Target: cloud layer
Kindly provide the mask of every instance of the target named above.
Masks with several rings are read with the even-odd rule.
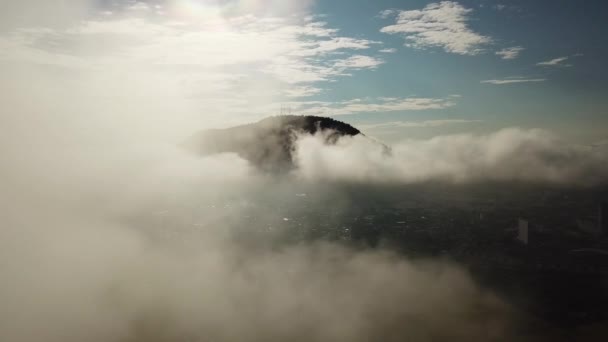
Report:
[[[606,183],[608,172],[608,154],[606,150],[601,150],[567,144],[546,131],[510,128],[486,135],[474,135],[466,134],[438,137],[427,140],[404,141],[392,147],[392,152],[387,154],[383,146],[373,143],[362,137],[346,139],[336,146],[321,147],[321,140],[313,137],[303,138],[297,152],[299,167],[298,175],[306,179],[320,179],[343,180],[362,182],[388,182],[411,183],[434,181],[443,181],[451,183],[462,183],[496,181],[510,181],[585,186]]]

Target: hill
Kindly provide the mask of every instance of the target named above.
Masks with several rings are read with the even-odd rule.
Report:
[[[292,168],[294,164],[293,153],[298,136],[305,134],[313,135],[319,132],[323,132],[327,144],[335,144],[342,136],[354,136],[362,134],[359,130],[348,124],[331,118],[315,116],[282,115],[265,118],[259,122],[223,129],[215,129],[200,131],[189,138],[181,145],[197,154],[202,155],[231,152],[237,154],[259,168],[268,171],[278,171]]]

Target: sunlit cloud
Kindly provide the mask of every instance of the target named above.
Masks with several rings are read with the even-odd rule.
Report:
[[[384,62],[381,58],[361,54],[380,42],[340,35],[337,29],[322,21],[322,17],[309,15],[293,16],[297,12],[306,13],[311,2],[281,1],[180,1],[155,2],[131,2],[96,8],[93,14],[68,26],[56,27],[22,26],[0,36],[0,62],[6,65],[36,66],[43,69],[60,68],[66,71],[61,75],[62,80],[88,78],[92,85],[101,87],[100,95],[119,88],[108,84],[119,84],[125,88],[122,97],[130,92],[125,89],[137,89],[138,96],[152,96],[155,102],[165,96],[166,102],[190,108],[204,108],[210,123],[214,118],[231,121],[249,120],[276,112],[275,104],[289,99],[313,96],[329,88],[323,84],[352,74],[358,70],[376,68]]]

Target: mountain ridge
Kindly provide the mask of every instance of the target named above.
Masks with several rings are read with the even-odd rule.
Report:
[[[295,144],[300,135],[314,135],[323,131],[325,141],[328,145],[335,144],[341,137],[350,136],[364,135],[361,131],[347,123],[332,118],[316,116],[281,115],[268,117],[256,122],[223,129],[208,129],[194,134],[182,143],[182,147],[199,155],[207,155],[221,153],[235,153],[247,160],[260,169],[268,171],[280,171],[293,168]]]

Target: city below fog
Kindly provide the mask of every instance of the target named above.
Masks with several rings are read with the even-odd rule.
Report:
[[[469,272],[482,285],[508,299],[518,312],[520,338],[558,336],[565,329],[592,327],[607,321],[608,294],[605,290],[608,272],[607,188],[584,189],[515,183],[488,183],[469,185],[453,185],[442,183],[431,183],[416,185],[362,185],[354,183],[331,184],[333,191],[327,192],[325,186],[303,182],[292,183],[284,180],[273,185],[278,188],[263,192],[258,188],[232,193],[225,193],[212,201],[203,200],[188,208],[176,208],[177,214],[160,210],[148,227],[158,239],[186,239],[212,227],[214,223],[204,223],[211,215],[221,222],[230,221],[235,228],[231,233],[236,240],[243,243],[279,249],[297,245],[331,242],[359,250],[388,250],[413,260],[437,259],[458,265]],[[240,214],[237,218],[232,215],[236,209]]]

